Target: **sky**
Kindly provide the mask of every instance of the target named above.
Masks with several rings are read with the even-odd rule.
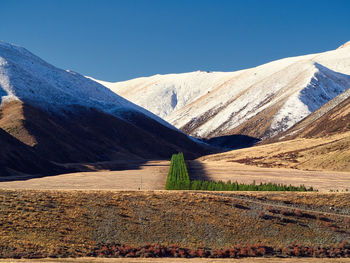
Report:
[[[156,74],[179,73],[199,70],[218,71],[233,71],[252,67],[281,58],[331,50],[350,40],[350,1],[346,0],[192,0],[35,0],[0,0],[0,40],[23,46],[46,61],[58,67],[75,71],[99,79],[109,81],[119,81]]]

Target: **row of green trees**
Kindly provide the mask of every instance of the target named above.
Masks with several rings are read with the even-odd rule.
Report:
[[[177,153],[179,154],[174,154],[172,155],[170,167],[167,179],[166,185],[166,189],[169,190],[186,190],[190,189],[190,180],[184,158],[183,153]]]
[[[251,184],[246,184],[235,182],[228,181],[227,183],[220,181],[217,182],[215,181],[192,180],[190,184],[189,190],[196,190],[219,191],[314,191],[313,187],[307,188],[303,185],[297,186],[279,184],[267,183],[263,183],[257,184],[254,182]]]
[[[183,154],[184,153],[172,154],[170,167],[166,183],[166,190],[194,190],[217,191],[314,191],[313,187],[307,188],[303,185],[297,186],[279,184],[267,183],[263,183],[257,184],[254,182],[251,184],[242,184],[242,183],[227,181],[229,182],[218,181],[194,180],[190,180]]]

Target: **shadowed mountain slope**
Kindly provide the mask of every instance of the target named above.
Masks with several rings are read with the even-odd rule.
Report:
[[[88,162],[107,161],[117,159],[140,159],[169,158],[173,152],[183,151],[189,159],[205,153],[205,148],[191,140],[185,135],[164,126],[156,121],[138,113],[129,113],[128,118],[132,119],[133,123],[126,122],[125,120],[92,108],[88,109],[84,107],[76,106],[65,111],[64,115],[50,114],[38,108],[16,101],[4,104],[1,110],[3,116],[0,120],[0,127],[27,145],[32,147],[39,154],[50,160],[61,163],[74,162]],[[11,112],[11,119],[6,118],[9,112]]]
[[[19,141],[1,129],[0,130],[0,178],[15,174],[19,174],[23,173],[30,174],[35,174],[44,173],[48,175],[65,172],[67,170],[52,163],[42,158],[32,149],[28,146]]]
[[[102,85],[76,73],[59,69],[42,60],[25,49],[8,43],[0,42],[0,127],[19,141],[36,156],[46,160],[60,163],[83,162],[91,162],[117,160],[163,159],[168,158],[174,153],[181,151],[189,158],[194,158],[210,152],[211,147],[188,136],[157,116],[117,95]],[[42,172],[34,162],[32,167],[27,167],[29,171],[35,170]]]

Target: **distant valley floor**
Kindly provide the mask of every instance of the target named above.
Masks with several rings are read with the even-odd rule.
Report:
[[[125,166],[123,170],[111,171],[101,168],[94,168],[100,170],[94,171],[73,173],[37,178],[31,178],[24,180],[4,181],[0,182],[0,189],[49,189],[58,190],[60,189],[93,190],[160,190],[164,189],[166,179],[169,167],[169,161],[149,161],[137,166]],[[244,183],[252,183],[255,179],[256,183],[265,182],[279,183],[297,185],[304,184],[308,187],[312,186],[322,192],[333,190],[345,191],[345,189],[350,189],[350,172],[303,171],[303,170],[280,168],[265,168],[224,161],[201,161],[196,160],[188,162],[189,171],[192,178],[198,178],[210,180],[236,181]],[[92,166],[89,170],[93,170]]]

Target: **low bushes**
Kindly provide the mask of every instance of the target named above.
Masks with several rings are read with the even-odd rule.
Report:
[[[90,250],[84,253],[75,251],[56,250],[55,253],[39,252],[33,252],[33,248],[25,247],[10,248],[0,244],[0,258],[41,258],[50,257],[54,258],[69,257],[95,257],[122,258],[126,257],[139,258],[166,257],[185,258],[193,258],[197,257],[204,258],[233,258],[256,257],[312,257],[329,258],[350,257],[350,244],[346,242],[342,242],[337,245],[326,247],[317,246],[313,247],[293,244],[287,247],[279,248],[275,248],[258,244],[254,245],[237,245],[234,247],[223,249],[186,248],[180,247],[176,244],[168,246],[157,244],[138,246],[124,245],[115,243],[103,244],[93,246]]]
[[[157,244],[153,245],[148,245],[137,247],[113,244],[103,245],[96,247],[90,256],[109,257],[168,257],[191,258],[197,257],[206,258],[232,258],[255,257],[273,256],[276,257],[322,257],[326,258],[341,257],[350,257],[350,244],[346,242],[343,242],[339,244],[331,247],[314,247],[298,245],[293,244],[287,247],[281,248],[274,248],[262,245],[238,245],[234,247],[225,249],[206,249],[200,248],[196,249],[182,248],[175,244],[168,247]]]

